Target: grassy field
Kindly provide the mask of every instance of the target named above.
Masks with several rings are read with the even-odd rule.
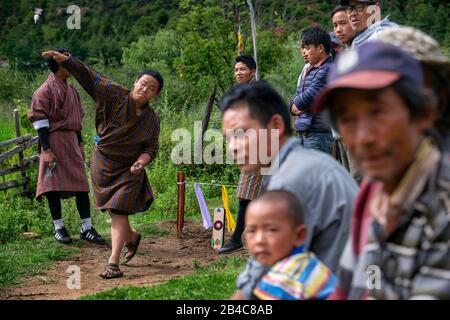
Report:
[[[0,289],[6,287],[19,284],[23,277],[38,275],[43,272],[50,262],[54,261],[67,259],[80,250],[76,249],[68,249],[62,246],[50,238],[40,239],[18,240],[13,242],[0,245]]]
[[[79,246],[74,249],[68,249],[57,243],[53,238],[53,228],[47,203],[21,198],[11,198],[9,192],[0,196],[0,289],[21,283],[22,278],[39,274],[55,261],[69,259],[75,254],[84,249],[83,242],[76,242]],[[128,297],[121,288],[116,293],[112,293],[111,297],[118,298],[122,295],[127,299],[145,299],[150,298],[154,295],[155,299],[171,299],[184,298],[187,293],[193,294],[192,298],[218,299],[228,297],[232,292],[238,267],[244,262],[225,259],[224,263],[205,269],[198,270],[193,276],[179,279],[164,286],[151,289],[147,294],[147,289],[131,288],[127,291]],[[154,224],[158,221],[174,220],[176,216],[176,187],[174,175],[165,176],[158,176],[166,166],[156,163],[153,169],[148,169],[150,181],[157,181],[153,185],[155,191],[156,199],[153,207],[149,212],[131,217],[131,224],[146,235],[152,235],[156,237],[162,237],[166,236],[166,231],[158,229]],[[79,218],[74,199],[62,200],[63,221],[72,235],[77,236],[79,229]],[[186,218],[200,223],[201,219],[193,190],[188,190],[186,196]],[[101,234],[109,235],[110,219],[106,213],[102,213],[92,208],[92,214],[94,225]],[[220,190],[204,188],[205,197],[210,208],[221,206]],[[219,294],[209,283],[215,283],[220,280],[225,289]],[[38,234],[38,238],[25,240],[23,236],[25,232],[32,232]],[[233,211],[237,214],[237,204],[232,204]],[[95,297],[101,299],[106,298],[108,294]],[[192,285],[192,290],[185,289]]]
[[[0,288],[4,288],[21,282],[24,277],[41,273],[50,264],[57,260],[68,259],[84,248],[81,243],[77,248],[68,250],[53,241],[53,228],[46,199],[40,203],[35,200],[13,197],[18,190],[11,190],[7,192],[0,191]],[[149,212],[131,217],[131,223],[145,233],[163,237],[165,233],[154,226],[155,222],[175,219],[177,212],[177,174],[180,170],[185,172],[188,180],[192,182],[213,182],[236,186],[240,169],[231,165],[175,165],[171,160],[171,152],[177,141],[172,141],[172,134],[175,129],[183,128],[193,134],[194,122],[202,119],[204,104],[197,106],[172,106],[169,101],[167,92],[163,92],[156,102],[155,107],[161,120],[160,150],[157,158],[146,170],[155,195],[154,203]],[[0,101],[0,142],[14,137],[15,133],[12,119],[13,109],[18,108],[21,116],[21,134],[36,134],[26,117],[26,112],[29,107],[32,92],[45,80],[47,71],[38,74],[32,80],[19,78],[15,79],[14,87],[22,83],[21,91],[17,93],[21,99],[14,97],[6,101]],[[83,135],[86,157],[90,159],[94,144],[93,137],[95,133],[93,112],[94,104],[84,91],[76,84],[81,95],[85,110]],[[63,221],[72,235],[77,235],[79,231],[79,218],[74,199],[62,201]],[[188,220],[201,221],[198,205],[193,187],[189,186],[186,191],[185,216]],[[210,209],[222,205],[220,186],[202,186],[205,198]],[[91,208],[94,225],[101,234],[109,234],[110,222],[108,215],[97,211]],[[222,266],[229,281],[234,276],[237,261],[226,260]],[[214,108],[209,126],[219,128],[221,115],[218,108]],[[232,213],[237,214],[238,202],[234,196],[235,188],[228,188]],[[196,276],[207,277],[208,272],[213,277],[219,277],[216,273],[218,266],[211,269],[197,270]],[[130,81],[116,70],[112,70],[113,78],[125,83]],[[7,168],[16,163],[17,158],[0,163],[0,168]],[[27,232],[38,233],[38,238],[25,240],[23,235]],[[35,166],[28,172],[35,185],[37,170]],[[6,182],[16,178],[17,174],[5,177]],[[26,152],[36,153],[37,149]],[[86,165],[89,171],[89,160]],[[234,280],[229,283],[234,285]],[[135,297],[140,297],[136,292]],[[0,182],[4,181],[0,176]]]
[[[225,257],[206,268],[198,268],[193,274],[180,278],[171,280],[165,284],[148,287],[126,287],[115,289],[110,291],[88,296],[81,298],[83,300],[218,300],[227,299],[236,291],[235,281],[239,273],[244,270],[246,259],[243,257]]]

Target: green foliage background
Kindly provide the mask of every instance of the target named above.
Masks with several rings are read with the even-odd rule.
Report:
[[[240,22],[245,40],[245,50],[252,54],[248,8],[245,0],[142,0],[76,1],[81,10],[81,30],[68,30],[66,23],[70,15],[66,11],[71,2],[59,0],[24,0],[16,1],[0,0],[0,58],[15,70],[26,71],[26,75],[5,76],[4,71],[0,72],[0,96],[9,100],[14,93],[12,88],[22,95],[30,93],[31,89],[17,90],[25,80],[35,79],[34,73],[45,70],[40,54],[43,50],[55,47],[65,47],[71,49],[76,56],[83,58],[90,63],[98,63],[103,66],[126,67],[121,70],[134,71],[150,66],[158,67],[170,81],[172,99],[177,91],[185,99],[175,100],[181,109],[183,101],[198,101],[204,98],[216,83],[224,92],[233,82],[231,68],[236,51],[236,8],[240,10]],[[300,31],[307,26],[317,24],[331,30],[330,12],[338,1],[284,0],[255,0],[254,5],[256,10],[261,74],[265,78],[281,73],[286,62],[294,69],[298,66],[296,55],[290,48],[297,45],[297,39]],[[384,0],[384,14],[399,24],[416,26],[437,39],[445,49],[450,47],[450,3],[436,0]],[[44,17],[35,25],[33,21],[34,6],[44,8]],[[292,79],[286,77],[283,82],[294,83]],[[279,87],[284,87],[280,78],[277,82]]]
[[[165,78],[165,88],[153,105],[161,118],[162,128],[160,140],[161,149],[158,157],[148,169],[148,174],[157,198],[151,210],[151,216],[160,219],[174,218],[176,210],[176,173],[185,170],[190,181],[216,182],[232,185],[238,184],[238,167],[231,165],[175,165],[171,160],[171,151],[176,143],[172,139],[173,130],[184,127],[192,134],[194,122],[202,119],[205,103],[213,88],[217,85],[219,97],[233,84],[233,68],[237,45],[236,32],[238,25],[237,14],[239,10],[241,31],[244,37],[246,53],[253,54],[248,8],[245,0],[126,0],[92,1],[81,0],[74,3],[81,8],[81,30],[69,30],[65,24],[70,15],[65,11],[72,2],[59,0],[20,0],[16,1],[0,0],[0,140],[13,138],[12,109],[20,108],[23,133],[35,133],[25,118],[33,93],[47,77],[48,72],[40,53],[50,48],[65,47],[110,78],[128,87],[133,85],[136,75],[145,68],[157,68]],[[298,50],[298,38],[302,29],[311,25],[320,25],[331,31],[330,12],[338,1],[280,0],[254,0],[258,33],[258,57],[261,77],[274,85],[287,100],[294,93],[297,77],[303,65]],[[450,46],[450,3],[433,0],[384,0],[384,14],[399,24],[416,26],[436,38],[447,53]],[[25,231],[36,231],[51,234],[51,228],[42,225],[48,212],[45,204],[27,204],[17,211],[14,202],[5,201],[0,206],[0,242],[13,239]],[[94,120],[94,103],[79,85],[72,81],[78,87],[86,112],[83,132],[88,160],[94,143],[91,138],[95,135]],[[193,188],[187,188],[186,205],[188,216],[199,219],[198,208]],[[203,191],[211,208],[220,204],[220,188],[204,186]],[[222,116],[215,106],[209,127],[220,129]],[[33,19],[34,6],[45,9],[43,18],[35,25]],[[73,204],[67,204],[72,220],[75,226],[78,221]],[[155,218],[135,217],[139,223]],[[237,201],[233,201],[231,209],[236,214]],[[236,190],[229,188],[231,196]]]
[[[233,83],[233,67],[237,44],[238,10],[246,53],[253,54],[248,9],[245,0],[99,0],[95,1],[31,0],[0,0],[0,141],[14,138],[13,109],[18,108],[21,116],[22,134],[35,133],[26,117],[33,93],[46,79],[48,72],[40,53],[51,48],[64,47],[115,81],[129,87],[133,85],[136,75],[145,68],[156,68],[164,75],[165,87],[159,98],[153,103],[161,119],[160,151],[158,157],[147,170],[156,198],[150,212],[132,217],[132,224],[147,235],[161,233],[152,225],[156,221],[176,218],[177,194],[176,174],[182,170],[186,172],[188,180],[236,185],[239,174],[238,167],[231,165],[174,165],[170,157],[173,146],[172,133],[176,128],[186,128],[192,135],[194,121],[202,120],[206,100],[216,85],[220,97]],[[273,84],[287,100],[294,92],[298,75],[303,66],[298,50],[298,39],[302,29],[311,25],[319,25],[331,31],[330,12],[338,1],[286,0],[253,0],[256,13],[259,67],[261,77]],[[0,288],[17,282],[20,277],[39,273],[50,260],[67,258],[72,252],[58,246],[51,238],[53,230],[47,203],[12,197],[14,191],[0,192]],[[234,290],[234,280],[244,261],[231,259],[204,270],[199,270],[192,276],[150,289],[123,288],[91,298],[118,298],[127,299],[146,298],[199,299],[228,297]],[[384,14],[398,24],[418,27],[438,40],[446,53],[450,53],[450,3],[437,0],[384,0]],[[89,159],[94,142],[94,103],[79,85],[72,81],[78,88],[86,111],[83,134],[87,159]],[[73,200],[63,201],[63,216],[65,223],[74,235],[79,231],[79,217]],[[193,188],[188,186],[186,196],[186,215],[188,219],[201,220]],[[66,25],[69,15],[66,10],[72,3],[81,7],[81,30],[69,30]],[[220,187],[203,186],[203,193],[210,209],[221,205]],[[96,228],[103,234],[107,234],[110,222],[105,214],[92,210]],[[218,108],[214,107],[209,127],[220,129],[221,117]],[[205,290],[210,282],[219,283],[224,289],[218,297]],[[237,201],[234,188],[229,188],[232,213],[237,214]],[[35,25],[33,19],[35,6],[45,9],[43,18]],[[36,232],[41,237],[37,240],[24,240],[22,234],[27,231]],[[15,160],[0,164],[0,169],[11,165]],[[36,175],[36,168],[30,171],[31,177]],[[16,175],[9,175],[6,179],[15,179]],[[189,287],[188,291],[179,288]]]

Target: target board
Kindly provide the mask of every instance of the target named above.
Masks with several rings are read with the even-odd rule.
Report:
[[[224,243],[225,231],[225,209],[221,208],[215,208],[214,213],[213,227],[212,242],[212,246],[214,250],[216,250],[221,249]]]

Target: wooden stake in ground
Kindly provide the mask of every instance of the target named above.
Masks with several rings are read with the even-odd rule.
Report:
[[[14,116],[15,128],[16,138],[18,138],[21,136],[20,133],[20,124],[19,113],[18,109],[14,109]],[[23,187],[23,192],[24,194],[28,193],[28,187],[26,171],[24,169],[22,172],[21,170],[21,175],[24,182]],[[22,167],[24,164],[24,154],[23,152],[19,152],[19,160],[18,167]]]
[[[177,225],[177,235],[181,235],[184,224],[184,217],[185,195],[185,173],[183,172],[179,172],[178,175],[178,204]]]
[[[226,221],[225,216],[226,214],[225,209],[221,208],[216,208],[214,211],[213,233],[212,236],[212,246],[214,250],[218,250],[222,248],[224,243],[225,231],[225,225]]]

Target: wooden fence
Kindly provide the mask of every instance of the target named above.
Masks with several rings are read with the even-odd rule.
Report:
[[[19,113],[17,109],[14,112],[14,118],[16,138],[5,141],[0,141],[0,149],[11,146],[13,147],[0,155],[0,165],[6,160],[18,155],[18,162],[11,167],[4,169],[0,169],[0,177],[2,177],[2,183],[0,183],[0,191],[15,188],[20,188],[23,190],[17,195],[30,195],[34,192],[29,189],[29,185],[30,179],[27,175],[28,168],[39,161],[39,155],[34,155],[29,158],[25,158],[24,151],[29,148],[38,143],[38,136],[34,137],[31,135],[27,135],[21,136],[20,131]],[[20,171],[20,178],[6,182],[6,176]]]

